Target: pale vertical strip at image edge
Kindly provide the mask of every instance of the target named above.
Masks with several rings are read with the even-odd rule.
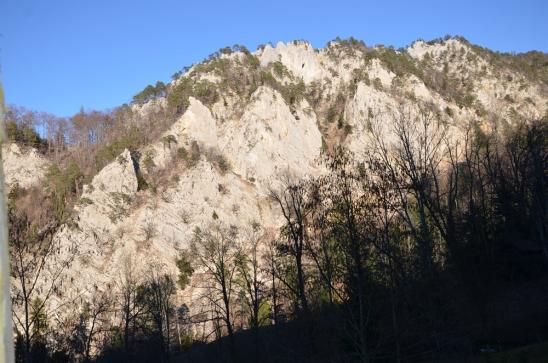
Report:
[[[2,290],[0,296],[0,363],[14,363],[13,340],[13,331],[11,325],[11,307],[10,284],[9,263],[7,223],[4,177],[2,158],[2,146],[5,141],[4,118],[4,95],[2,86],[0,82],[0,286]]]

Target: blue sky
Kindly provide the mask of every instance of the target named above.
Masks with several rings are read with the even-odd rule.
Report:
[[[318,48],[337,36],[345,37],[352,36],[363,40],[369,45],[380,44],[404,46],[418,38],[430,39],[450,34],[461,34],[474,43],[502,51],[548,50],[548,0],[492,1],[470,0],[438,1],[353,1],[349,0],[325,1],[291,0],[258,1],[110,0],[0,0],[0,78],[4,86],[7,102],[63,116],[74,115],[82,106],[86,109],[106,109],[130,101],[132,96],[147,85],[158,80],[168,81],[173,73],[185,66],[199,61],[221,47],[238,43],[254,50],[260,43],[306,39]]]

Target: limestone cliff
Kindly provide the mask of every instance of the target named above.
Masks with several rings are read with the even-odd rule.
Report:
[[[280,175],[287,173],[298,179],[323,173],[319,159],[322,151],[335,145],[344,145],[358,155],[368,146],[368,126],[372,119],[384,124],[388,140],[393,113],[403,106],[413,115],[426,107],[454,129],[455,135],[471,121],[491,126],[503,120],[542,118],[546,113],[548,100],[547,85],[509,68],[501,68],[488,62],[478,50],[462,40],[456,38],[433,43],[417,42],[405,50],[359,47],[353,48],[341,42],[333,42],[323,49],[316,49],[304,42],[280,43],[274,47],[269,45],[248,56],[257,60],[259,69],[270,73],[279,85],[278,89],[268,83],[260,84],[247,95],[240,95],[227,87],[214,71],[201,73],[193,66],[184,77],[206,79],[218,86],[219,98],[210,105],[191,96],[184,111],[155,143],[141,146],[137,154],[126,150],[99,172],[85,188],[76,207],[72,225],[61,228],[55,238],[63,245],[77,247],[77,257],[64,277],[65,291],[57,296],[57,302],[79,297],[84,299],[98,289],[103,290],[116,285],[125,256],[133,255],[142,269],[152,262],[162,264],[166,271],[176,275],[175,259],[188,245],[194,229],[218,219],[241,228],[256,220],[266,229],[276,230],[281,223],[280,214],[268,197],[269,190]],[[13,143],[3,153],[8,184],[28,187],[40,178],[47,163],[33,151],[24,154]],[[284,89],[303,81],[305,96],[289,98],[283,93]],[[169,106],[164,97],[138,107],[140,113]],[[200,151],[192,165],[182,163],[180,153],[188,151],[197,146]],[[180,302],[192,303],[193,284],[179,295]],[[149,181],[157,177],[155,188],[140,188],[140,178]],[[229,62],[240,62],[244,55],[237,53],[225,59]],[[227,166],[219,167],[215,157],[222,157]],[[438,82],[432,71],[444,78]]]

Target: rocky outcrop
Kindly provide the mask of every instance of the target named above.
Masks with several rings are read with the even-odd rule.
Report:
[[[45,175],[49,162],[33,148],[23,148],[15,143],[9,143],[2,146],[2,158],[6,185],[8,191],[13,185],[17,184],[23,188],[27,188],[38,183]]]
[[[78,214],[78,218],[87,229],[94,230],[98,230],[103,232],[112,230],[113,223],[117,220],[121,219],[126,211],[128,205],[133,199],[138,188],[138,184],[136,171],[132,157],[127,148],[123,153],[119,155],[115,161],[109,164],[104,168],[93,179],[92,183],[84,186],[83,192],[76,208]]]
[[[182,147],[189,150],[193,142],[196,142],[203,147],[210,148],[218,146],[218,137],[217,122],[213,117],[210,110],[197,99],[189,97],[189,106],[185,112],[162,136],[156,143],[143,148],[141,161],[149,157],[154,168],[164,168],[176,155],[178,149]],[[143,172],[148,173],[147,165],[143,165]]]
[[[260,54],[261,65],[265,66],[272,62],[279,61],[286,66],[291,73],[299,78],[301,78],[307,83],[323,78],[325,75],[325,71],[317,52],[311,45],[305,42],[297,42],[287,43],[279,42],[276,46],[266,45]]]
[[[259,87],[252,96],[250,101],[245,109],[241,119],[230,122],[225,125],[220,143],[220,149],[227,157],[233,167],[233,171],[245,179],[257,184],[261,192],[266,192],[272,178],[285,172],[290,172],[302,177],[316,174],[317,160],[321,152],[322,139],[314,112],[305,100],[292,107],[288,106],[280,94],[267,87]]]
[[[414,58],[422,61],[426,60],[439,71],[445,72],[469,87],[471,94],[478,100],[480,105],[486,110],[492,111],[504,118],[510,117],[515,113],[521,117],[532,119],[541,117],[546,113],[548,90],[545,85],[530,80],[525,75],[507,68],[496,67],[483,57],[480,51],[458,38],[430,44],[423,41],[417,41],[406,50]]]

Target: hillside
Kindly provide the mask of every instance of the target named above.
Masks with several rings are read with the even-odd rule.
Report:
[[[517,124],[539,122],[545,125],[548,112],[548,62],[546,54],[504,55],[476,46],[458,36],[429,42],[417,41],[405,49],[370,47],[354,39],[333,41],[319,50],[302,41],[261,46],[253,53],[240,46],[222,49],[202,62],[175,74],[171,83],[146,87],[132,102],[109,113],[81,113],[70,120],[85,137],[70,136],[71,141],[57,145],[48,134],[48,151],[39,151],[15,138],[3,151],[7,181],[12,191],[12,198],[21,214],[41,205],[56,211],[29,221],[33,226],[54,225],[49,234],[55,249],[39,272],[35,296],[47,302],[37,310],[47,315],[49,325],[70,335],[71,324],[87,301],[92,307],[106,295],[111,303],[127,282],[128,264],[139,281],[145,281],[148,275],[167,274],[175,281],[181,274],[181,261],[196,262],[196,251],[190,249],[197,232],[218,224],[238,230],[240,236],[249,236],[257,230],[251,225],[259,224],[263,240],[277,239],[287,220],[273,195],[287,184],[331,175],[325,155],[336,155],[340,146],[352,153],[357,162],[365,162],[372,149],[381,145],[394,149],[398,142],[398,120],[428,118],[443,126],[445,134],[438,144],[454,142],[464,148],[472,129],[506,136]],[[207,266],[193,266],[194,274],[169,297],[174,307],[185,306],[189,333],[195,341],[211,341],[215,328],[209,318],[213,312],[208,298]],[[120,315],[108,315],[102,310],[100,318],[117,326]],[[99,338],[88,352],[99,353],[102,345]],[[288,297],[281,308],[288,315],[292,305]],[[20,293],[21,281],[14,277],[14,294]],[[443,266],[443,250],[437,251],[436,264]],[[235,317],[235,325],[244,328],[246,318]],[[231,241],[245,246],[251,239],[247,237]],[[438,162],[449,168],[451,160],[443,158]],[[46,223],[52,215],[58,216],[54,223]]]

